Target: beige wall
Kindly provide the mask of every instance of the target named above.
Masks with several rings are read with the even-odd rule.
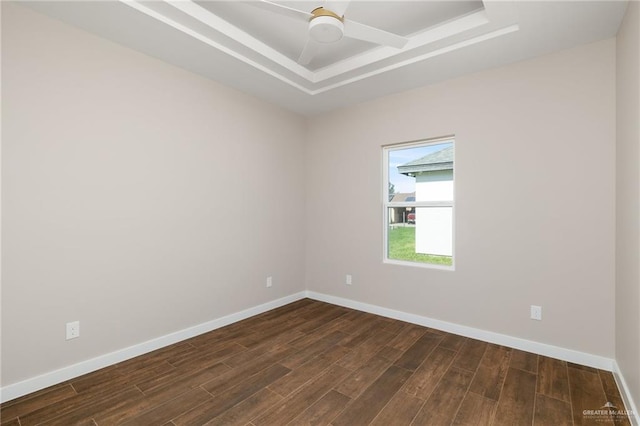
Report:
[[[69,27],[12,4],[2,3],[2,139],[3,263],[2,280],[2,386],[219,317],[305,289],[320,292],[607,357],[614,357],[615,81],[615,41],[609,40],[389,97],[332,113],[308,121],[228,88]],[[381,144],[456,134],[456,272],[382,265]],[[82,338],[64,341],[64,322],[81,320]],[[529,304],[543,305],[543,322],[529,321]],[[274,275],[274,288],[264,288],[265,276]],[[346,273],[353,274],[354,285],[344,286]]]
[[[608,40],[388,97],[325,115],[311,121],[308,148],[306,275],[310,290],[607,357],[614,356],[615,83],[615,40]],[[382,264],[381,145],[443,136],[456,134],[456,165],[455,272]],[[543,322],[529,320],[529,305],[543,306]],[[353,286],[345,286],[344,274],[353,274]]]
[[[304,283],[303,233],[305,120],[233,90],[44,17],[22,7],[2,1],[2,146],[3,246],[2,261],[2,386],[6,385],[300,291]],[[65,342],[65,322],[81,320],[81,338]],[[265,289],[266,275],[274,276],[274,287]]]
[[[640,402],[640,209],[640,81],[640,2],[631,1],[617,38],[617,172],[616,293],[616,359],[635,402]]]

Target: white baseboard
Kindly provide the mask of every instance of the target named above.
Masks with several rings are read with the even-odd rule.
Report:
[[[378,315],[420,325],[480,340],[550,357],[613,372],[614,360],[604,357],[533,341],[479,329],[408,313],[352,300],[314,292],[308,290],[306,293],[309,298]]]
[[[214,320],[185,329],[91,359],[50,372],[13,384],[8,385],[0,389],[0,402],[6,402],[19,397],[100,369],[193,337],[225,326],[262,313],[307,297],[305,292],[303,291],[231,314]]]
[[[613,359],[564,348],[492,332],[417,315],[352,300],[310,291],[305,293],[308,298],[378,315],[432,328],[480,340],[546,356],[596,368],[612,372],[622,396],[625,406],[630,413],[629,419],[634,426],[640,426],[640,412],[635,404],[630,391],[616,361]]]
[[[307,297],[312,299],[379,315],[501,345],[613,372],[627,409],[633,412],[631,419],[635,426],[640,426],[639,414],[623,377],[615,360],[599,356],[483,330],[378,306],[343,298],[310,291],[303,291],[201,324],[91,359],[13,384],[0,388],[0,402],[6,402],[19,397],[100,369],[225,326],[279,307]]]
[[[621,392],[621,395],[624,403],[627,410],[631,412],[629,417],[631,422],[634,426],[640,426],[640,413],[631,395],[631,393],[616,361],[614,361],[613,366],[614,366],[613,373],[616,383]]]

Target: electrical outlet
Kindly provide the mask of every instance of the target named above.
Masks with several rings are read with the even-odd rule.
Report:
[[[351,274],[347,274],[345,280],[346,285],[352,285],[352,276]]]
[[[530,311],[530,315],[531,319],[538,320],[542,320],[542,308],[541,306],[531,305]]]
[[[273,280],[271,276],[269,276],[268,278],[267,276],[266,282],[266,286],[267,288],[272,287],[273,283]]]
[[[80,326],[79,321],[73,321],[75,322],[70,322],[66,324],[66,340],[75,339],[73,338],[78,338],[80,334]]]

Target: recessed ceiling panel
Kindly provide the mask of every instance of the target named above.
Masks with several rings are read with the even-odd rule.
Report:
[[[425,30],[469,13],[483,9],[483,1],[351,1],[344,15],[347,19],[403,36],[408,36]],[[280,15],[258,7],[255,1],[196,1],[197,4],[230,23],[251,36],[259,40],[292,60],[297,61],[308,38],[308,23],[303,21]],[[306,67],[311,70],[316,70],[379,47],[374,43],[343,37],[339,42],[321,45],[318,52]],[[309,12],[323,5],[324,1],[296,1],[284,2],[280,1],[275,3],[299,10]]]
[[[407,36],[458,17],[484,8],[483,1],[476,1],[352,1],[345,16],[350,19],[391,32]]]

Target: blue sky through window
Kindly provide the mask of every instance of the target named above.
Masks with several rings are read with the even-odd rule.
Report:
[[[451,142],[444,143],[393,150],[388,151],[388,169],[389,182],[395,186],[395,193],[410,193],[415,191],[415,179],[398,173],[397,167],[425,156],[430,153],[441,150],[451,145]]]

